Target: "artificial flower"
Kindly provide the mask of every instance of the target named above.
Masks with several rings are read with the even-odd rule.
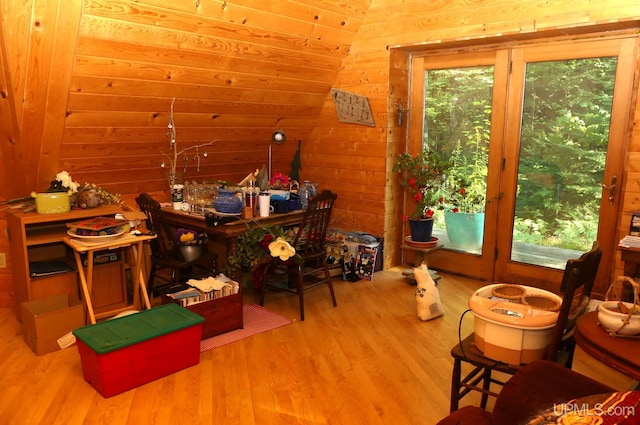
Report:
[[[62,171],[56,174],[55,179],[50,182],[50,187],[45,191],[49,193],[66,192],[70,195],[72,195],[84,190],[94,190],[99,203],[110,204],[121,204],[122,202],[120,195],[111,193],[105,189],[92,183],[85,183],[81,186],[71,178],[70,174],[66,171]],[[72,205],[75,200],[72,196]]]
[[[289,188],[291,183],[290,177],[280,172],[275,172],[269,183],[272,188]]]
[[[269,244],[269,249],[271,257],[277,257],[281,259],[279,260],[285,261],[294,256],[296,252],[295,248],[288,243],[284,238],[278,237],[277,239]]]

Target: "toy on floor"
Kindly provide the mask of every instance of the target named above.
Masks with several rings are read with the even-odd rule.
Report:
[[[420,267],[414,268],[414,275],[417,282],[416,297],[417,317],[423,321],[427,321],[443,315],[444,311],[435,282],[432,278],[426,265],[423,262]]]

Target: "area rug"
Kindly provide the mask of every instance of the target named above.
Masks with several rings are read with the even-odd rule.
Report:
[[[276,313],[270,311],[256,304],[245,304],[243,307],[243,328],[224,333],[201,341],[200,346],[200,351],[202,352],[216,348],[261,333],[275,329],[292,323],[292,321]]]

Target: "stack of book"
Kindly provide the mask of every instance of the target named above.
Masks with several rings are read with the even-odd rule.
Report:
[[[87,219],[71,223],[67,223],[67,226],[72,235],[85,236],[105,236],[118,234],[125,230],[124,226],[128,225],[128,221],[107,217],[94,217]]]
[[[184,307],[208,301],[230,295],[237,294],[240,288],[238,283],[227,278],[223,274],[216,278],[210,277],[198,280],[194,279],[190,279],[186,284],[179,286],[177,291],[166,293],[166,296],[176,301]]]

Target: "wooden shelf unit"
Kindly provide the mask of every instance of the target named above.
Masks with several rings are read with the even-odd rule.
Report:
[[[87,218],[101,216],[111,216],[122,211],[120,207],[115,205],[105,205],[96,208],[88,209],[74,209],[67,213],[49,214],[39,214],[35,212],[10,211],[7,215],[7,228],[9,236],[10,253],[15,295],[15,309],[16,315],[20,321],[20,303],[55,295],[67,293],[75,296],[79,296],[78,276],[70,250],[62,240],[67,233],[67,223]],[[73,271],[61,273],[55,275],[38,277],[30,277],[29,261],[46,261],[48,260],[63,260],[73,267]],[[109,270],[110,284],[114,291],[122,293],[122,287],[127,288],[124,278],[127,265],[125,259],[120,259],[120,273]],[[114,294],[105,293],[105,302],[114,303]],[[95,267],[112,266],[118,263],[109,263]],[[99,308],[100,300],[96,300]]]

